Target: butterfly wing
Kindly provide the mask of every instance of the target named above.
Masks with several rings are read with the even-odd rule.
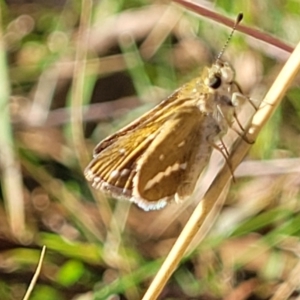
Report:
[[[85,171],[86,178],[93,183],[94,187],[108,192],[118,198],[124,198],[134,202],[145,209],[153,209],[158,208],[173,198],[183,199],[190,195],[194,189],[196,182],[210,155],[211,148],[206,139],[208,135],[207,131],[209,127],[206,123],[211,119],[205,115],[195,106],[184,106],[167,115],[165,120],[152,118],[152,122],[138,126],[129,134],[120,135],[98,153],[87,167]]]
[[[112,195],[118,197],[123,194],[124,198],[128,198],[131,194],[132,186],[131,182],[136,173],[136,160],[145,152],[149,145],[158,133],[160,125],[157,123],[152,123],[143,127],[143,129],[139,128],[129,134],[119,137],[105,147],[101,149],[101,151],[95,155],[94,159],[90,163],[85,170],[85,175],[88,180],[92,182],[93,186],[99,189],[111,192]],[[102,144],[107,142],[103,141]]]
[[[178,200],[183,200],[192,194],[197,181],[207,162],[212,152],[210,143],[208,141],[209,138],[217,135],[219,131],[218,125],[213,118],[208,115],[203,114],[197,106],[187,106],[182,108],[171,117],[164,125],[153,141],[149,146],[147,150],[137,162],[137,173],[133,180],[133,187],[132,200],[145,209],[147,206],[154,207],[156,202],[160,207],[163,203],[173,199]]]
[[[147,124],[156,123],[162,122],[170,116],[173,112],[175,108],[180,106],[182,102],[186,101],[189,99],[177,97],[180,90],[179,88],[178,90],[161,102],[156,106],[152,109],[140,117],[118,131],[116,133],[109,136],[103,140],[95,147],[93,155],[95,157],[100,153],[106,148],[122,137],[130,135],[132,131],[133,132],[142,128]]]
[[[132,187],[132,180],[136,173],[136,161],[147,149],[152,141],[160,131],[163,125],[180,106],[185,101],[189,101],[190,99],[178,97],[178,91],[175,91],[174,93],[151,110],[119,131],[100,142],[94,149],[94,158],[86,168],[84,173],[87,180],[91,181],[94,187],[111,193],[115,197],[129,199],[131,195]]]

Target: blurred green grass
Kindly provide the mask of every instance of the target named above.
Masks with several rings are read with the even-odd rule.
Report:
[[[90,189],[82,174],[84,151],[90,153],[97,142],[161,100],[184,82],[198,75],[202,67],[210,64],[221,49],[229,33],[229,29],[187,11],[178,5],[148,1],[109,1],[93,2],[90,22],[85,25],[89,35],[89,43],[80,45],[81,1],[70,1],[58,4],[35,2],[15,2],[1,3],[2,23],[1,90],[1,142],[8,147],[16,165],[15,173],[7,178],[14,184],[8,188],[11,193],[5,193],[8,155],[2,145],[0,169],[1,179],[0,234],[0,299],[22,299],[34,272],[42,244],[48,247],[40,276],[31,299],[140,299],[190,214],[194,206],[171,205],[162,211],[146,213],[125,203],[105,199]],[[210,234],[182,263],[162,293],[161,299],[228,299],[239,288],[244,292],[244,299],[269,299],[281,282],[286,280],[298,261],[299,237],[299,174],[294,172],[278,173],[276,168],[267,175],[261,175],[260,170],[238,179],[228,194],[226,204]],[[242,34],[236,33],[225,53],[225,58],[236,68],[238,81],[245,92],[260,99],[271,83],[287,56]],[[244,24],[262,29],[292,45],[298,42],[300,35],[297,1],[268,1],[260,2],[219,0],[211,8],[234,19],[238,12],[244,11]],[[246,160],[298,158],[300,153],[298,87],[296,82],[278,111],[266,127]],[[76,144],[71,119],[74,113],[74,73],[76,52],[80,46],[86,49],[86,66],[78,101],[83,104],[84,140]],[[252,283],[250,292],[242,287]]]

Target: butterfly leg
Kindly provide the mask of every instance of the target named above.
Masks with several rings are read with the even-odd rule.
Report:
[[[254,144],[255,142],[256,141],[249,140],[245,135],[246,130],[245,129],[240,122],[236,113],[236,111],[234,111],[233,116],[242,132],[242,133],[235,129],[236,128],[231,127],[231,129],[237,133],[246,143],[250,144]]]
[[[220,136],[219,140],[221,144],[222,145],[217,145],[209,136],[207,140],[209,144],[209,145],[221,153],[226,162],[226,163],[229,168],[230,172],[232,176],[233,182],[236,182],[234,175],[234,172],[232,168],[228,158],[229,158],[229,153],[227,148],[221,137]]]
[[[233,127],[232,128],[233,121],[230,121],[232,120],[225,115],[227,114],[223,112],[221,107],[219,106],[217,106],[218,115],[217,119],[219,123],[220,128],[221,126],[221,131],[224,131],[224,134],[227,130],[227,128],[229,128],[235,132],[245,141],[250,144],[252,144],[255,142],[248,140],[245,136],[246,129],[245,131],[245,129],[240,122],[237,115],[235,107],[232,108],[231,117],[231,118],[235,119],[236,123],[237,123],[239,128],[242,132],[242,133],[238,130]],[[231,101],[235,101],[236,104],[237,102],[237,100],[233,100]],[[225,130],[223,129],[222,128],[225,128]]]
[[[234,92],[232,93],[232,97],[231,102],[234,107],[240,106],[240,102],[239,102],[238,98],[246,99],[248,101],[255,111],[259,110],[258,109],[254,103],[253,104],[254,100],[249,97],[245,95],[240,91],[241,92]]]
[[[257,110],[257,109],[255,105],[254,105],[249,97],[247,97],[241,93],[240,92],[236,92],[232,94],[231,102],[233,107],[233,114],[232,116],[235,120],[239,128],[242,132],[242,133],[234,128],[232,126],[232,121],[228,119],[228,117],[223,113],[221,108],[219,106],[218,109],[219,111],[222,116],[225,120],[226,122],[233,131],[243,139],[246,143],[250,144],[254,144],[254,141],[249,140],[245,135],[246,131],[246,130],[241,123],[237,115],[235,107],[239,106],[240,104],[239,98],[243,98],[248,100],[255,110],[256,112]]]
[[[235,120],[242,133],[230,126],[232,130],[236,132],[246,143],[250,144],[254,144],[255,141],[252,141],[246,138],[245,134],[246,132],[246,130],[240,122],[238,117],[236,111],[235,107],[239,106],[239,98],[247,99],[248,101],[254,109],[256,112],[257,110],[257,108],[253,103],[250,98],[244,95],[240,92],[236,92],[232,94],[232,98],[231,100],[232,104],[234,107],[233,113],[233,117]]]

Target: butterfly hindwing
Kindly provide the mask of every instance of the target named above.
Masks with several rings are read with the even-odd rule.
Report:
[[[186,106],[177,111],[169,120],[165,122],[159,133],[142,156],[137,163],[138,172],[134,178],[134,186],[133,195],[135,202],[145,199],[149,202],[155,202],[164,199],[171,199],[182,200],[191,194],[194,188],[198,178],[211,154],[211,147],[207,141],[208,136],[213,133],[214,127],[209,130],[205,130],[208,122],[214,122],[207,116],[200,111],[198,107],[194,106]]]

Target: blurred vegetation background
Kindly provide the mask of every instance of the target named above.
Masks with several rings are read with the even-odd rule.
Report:
[[[93,147],[102,139],[152,107],[186,81],[198,75],[202,67],[212,63],[228,37],[230,29],[189,11],[180,5],[166,1],[133,0],[71,1],[1,1],[0,82],[0,179],[0,299],[15,300],[23,298],[35,270],[42,246],[46,244],[47,250],[41,273],[30,299],[56,300],[83,299],[140,299],[183,227],[200,198],[196,197],[187,203],[170,205],[162,211],[145,212],[127,203],[107,199],[92,189],[83,177],[82,171],[91,157]],[[289,284],[287,296],[277,299],[299,299],[299,248],[300,220],[299,216],[300,160],[300,101],[299,82],[295,82],[285,98],[282,105],[264,129],[248,156],[236,173],[236,180],[226,196],[225,205],[207,237],[182,263],[163,291],[160,299],[270,299],[283,284]],[[260,101],[288,57],[286,52],[237,32],[223,57],[235,67],[237,80],[246,94]],[[294,47],[300,39],[300,4],[298,0],[276,1],[245,0],[241,1],[197,1],[197,3],[234,20],[239,11],[244,13],[244,25],[258,28],[277,37]],[[212,165],[206,177],[213,178],[216,171]],[[208,187],[204,179],[200,184],[200,190]]]

